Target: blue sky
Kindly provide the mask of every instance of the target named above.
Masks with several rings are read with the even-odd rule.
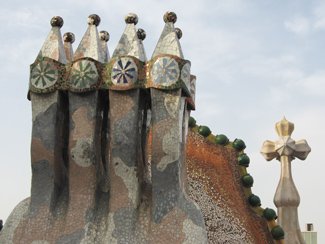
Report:
[[[64,19],[64,25],[61,30],[62,34],[69,31],[75,34],[76,40],[73,46],[75,50],[87,28],[87,15],[95,13],[102,18],[98,30],[106,30],[110,33],[109,50],[112,54],[125,27],[124,16],[130,12],[136,13],[140,19],[137,28],[143,28],[147,34],[144,44],[148,58],[152,54],[164,25],[162,18],[166,11],[173,11],[179,16],[175,26],[182,29],[184,37],[180,40],[185,58],[192,62],[192,74],[197,75],[197,110],[191,114],[197,120],[197,124],[209,126],[213,134],[226,134],[232,142],[235,138],[243,139],[247,146],[246,152],[252,160],[248,172],[255,178],[253,193],[261,197],[263,207],[274,208],[273,199],[280,175],[280,163],[276,161],[266,162],[259,150],[265,140],[275,141],[278,137],[273,126],[285,116],[296,125],[292,136],[294,140],[306,139],[312,150],[306,161],[293,160],[293,177],[301,198],[299,213],[301,229],[305,230],[304,223],[312,222],[319,234],[319,243],[325,243],[325,238],[321,232],[325,229],[324,216],[322,208],[325,204],[323,175],[324,169],[323,145],[325,117],[325,50],[324,46],[325,34],[325,1],[312,0],[308,1],[297,0],[279,1],[252,1],[230,0],[218,1],[206,0],[198,1],[190,0],[170,1],[143,0],[133,1],[125,0],[122,5],[119,1],[95,0],[91,2],[71,0],[63,1],[21,1],[15,0],[2,3],[0,14],[2,18],[0,43],[1,101],[1,131],[0,196],[1,201],[0,218],[6,219],[10,212],[18,202],[29,196],[31,179],[30,162],[31,111],[30,104],[26,97],[29,78],[29,65],[33,63],[51,28],[49,22],[53,16],[58,15]]]

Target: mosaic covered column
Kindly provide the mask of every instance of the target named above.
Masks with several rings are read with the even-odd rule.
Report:
[[[127,242],[142,243],[144,240],[144,235],[140,230],[139,210],[143,192],[140,186],[144,184],[144,170],[143,153],[142,149],[144,145],[142,124],[145,119],[145,101],[147,96],[146,91],[136,88],[139,81],[139,62],[146,61],[141,48],[135,26],[138,21],[138,16],[132,12],[125,16],[126,27],[112,56],[112,67],[111,80],[112,84],[109,88],[109,118],[110,142],[109,146],[110,156],[110,194],[109,211],[110,219],[108,236],[121,243]]]
[[[300,140],[296,142],[290,137],[294,129],[294,124],[283,118],[283,120],[277,123],[275,127],[280,138],[274,142],[269,141],[265,141],[260,151],[267,161],[270,161],[275,158],[281,162],[281,174],[280,179],[274,198],[274,202],[278,210],[278,224],[285,230],[285,237],[284,242],[287,244],[304,244],[305,242],[300,230],[298,215],[298,207],[300,203],[300,197],[293,180],[291,170],[291,163],[296,157],[302,160],[306,159],[311,150],[306,140]]]
[[[63,189],[67,184],[67,136],[68,122],[66,118],[68,107],[66,93],[56,90],[59,85],[62,71],[62,66],[67,62],[62,41],[60,30],[63,24],[62,18],[58,17],[53,17],[51,21],[52,28],[35,62],[31,67],[30,86],[29,97],[32,104],[32,137],[31,148],[32,178],[31,199],[29,216],[34,217],[38,214],[40,207],[46,207],[53,214],[55,214],[58,200],[63,191]]]
[[[207,243],[207,239],[203,217],[198,205],[193,202],[187,195],[186,150],[186,142],[187,126],[189,115],[186,98],[189,94],[190,74],[190,63],[184,59],[179,40],[181,32],[176,32],[174,25],[177,18],[175,13],[171,12],[167,12],[164,17],[166,23],[152,57],[151,78],[148,82],[150,88],[152,117],[151,116],[152,130],[152,150],[151,154],[152,190],[151,230],[153,233],[160,232],[161,242],[182,243]],[[166,224],[174,227],[173,228],[164,230]],[[163,231],[159,231],[156,226],[160,226]]]
[[[48,206],[53,214],[59,197],[67,183],[67,153],[66,149],[67,143],[67,126],[68,124],[66,118],[68,108],[66,95],[56,90],[55,92],[46,94],[37,94],[31,93],[32,109],[33,118],[32,125],[31,159],[32,165],[32,184],[31,193],[30,216],[31,217],[35,216],[38,212],[40,206]]]
[[[108,191],[108,181],[107,164],[105,152],[102,147],[102,143],[105,143],[105,137],[100,136],[105,129],[104,115],[107,92],[95,90],[99,80],[99,62],[103,62],[102,47],[100,43],[97,28],[100,22],[99,16],[95,15],[90,15],[87,19],[89,26],[74,55],[70,70],[69,83],[69,128],[70,132],[69,139],[69,204],[65,228],[67,233],[84,228],[88,225],[93,225],[98,211],[98,198],[102,193]],[[85,234],[85,236],[90,235],[91,231]]]

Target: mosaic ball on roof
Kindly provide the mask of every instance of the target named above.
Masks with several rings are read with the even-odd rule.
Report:
[[[92,14],[90,15],[89,15],[87,19],[87,23],[90,25],[94,25],[97,26],[99,25],[101,21],[100,17],[96,14]]]
[[[253,177],[249,174],[245,174],[247,175],[243,175],[241,178],[242,182],[245,188],[246,187],[252,187],[254,182],[254,181]]]
[[[271,233],[274,239],[277,240],[284,239],[285,233],[283,229],[283,228],[278,225],[278,226],[273,227],[271,231]]]
[[[179,28],[175,28],[175,31],[178,39],[181,39],[183,34],[182,35],[182,30]]]
[[[62,27],[64,22],[62,18],[59,16],[55,16],[51,19],[50,23],[52,27],[57,27],[61,28]]]
[[[68,42],[72,44],[72,42],[73,44],[75,40],[75,36],[72,32],[68,32],[64,34],[63,37],[64,42]]]
[[[104,30],[100,31],[99,34],[100,40],[102,40],[108,42],[110,38],[110,36],[108,32]]]
[[[263,216],[268,220],[266,221],[270,221],[274,219],[277,219],[277,215],[275,211],[273,209],[267,208],[263,211]]]
[[[132,24],[132,23],[136,25],[138,22],[138,16],[134,13],[130,13],[126,15],[125,18],[125,22],[128,24]]]
[[[171,22],[175,23],[177,20],[177,16],[174,12],[168,11],[170,12],[166,12],[163,18],[165,22]]]
[[[233,148],[234,148],[239,152],[245,149],[246,147],[245,142],[243,140],[239,139],[235,139],[233,143]]]
[[[217,135],[215,140],[216,144],[224,146],[227,144],[228,144],[229,140],[228,137],[222,134],[218,134],[220,135]]]
[[[248,201],[250,205],[254,207],[259,206],[261,206],[261,201],[259,197],[256,195],[252,194],[248,197]]]
[[[143,41],[146,37],[146,32],[142,29],[140,28],[136,30],[138,38],[139,39]]]

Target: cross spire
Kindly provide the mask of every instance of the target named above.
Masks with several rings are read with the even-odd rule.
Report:
[[[293,180],[291,170],[291,161],[297,157],[302,160],[306,159],[311,150],[306,140],[300,140],[296,142],[290,137],[294,129],[294,123],[287,121],[285,117],[280,122],[276,123],[275,128],[279,136],[279,137],[275,142],[269,141],[265,141],[260,151],[267,161],[270,161],[275,158],[281,162],[281,176],[274,198],[274,203],[278,209],[278,223],[284,230],[286,234],[285,243],[290,243],[304,244],[305,242],[301,234],[298,217],[298,207],[300,203],[300,197]]]

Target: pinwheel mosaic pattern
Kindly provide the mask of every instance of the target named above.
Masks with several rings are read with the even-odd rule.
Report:
[[[138,70],[136,65],[132,59],[130,58],[121,58],[116,62],[114,63],[111,76],[112,81],[115,85],[122,86],[127,86],[134,83],[137,80],[138,76]]]
[[[154,84],[158,85],[169,86],[174,84],[178,81],[179,75],[179,70],[178,63],[172,58],[164,57],[162,58],[158,58],[154,64],[153,66],[152,73],[152,80]]]
[[[181,73],[181,79],[182,79],[188,88],[190,85],[190,65],[191,64],[187,63],[183,66]]]
[[[44,89],[54,85],[58,78],[58,72],[55,66],[51,63],[46,61],[43,61],[39,63],[32,69],[30,81],[33,86],[40,89]]]
[[[72,72],[71,81],[70,85],[74,88],[78,89],[89,88],[98,80],[98,74],[97,69],[94,63],[87,60],[82,60],[82,61],[75,63],[72,67]]]

